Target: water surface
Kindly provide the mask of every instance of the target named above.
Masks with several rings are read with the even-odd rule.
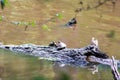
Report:
[[[103,65],[99,65],[99,72],[95,74],[91,74],[93,73],[85,67],[76,66],[68,65],[61,67],[58,63],[45,60],[40,60],[36,57],[20,54],[14,53],[10,51],[0,49],[0,76],[2,80],[113,80],[111,72],[110,67]]]

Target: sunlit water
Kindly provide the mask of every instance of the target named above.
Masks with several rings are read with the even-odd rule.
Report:
[[[90,70],[85,66],[79,67],[81,66],[76,66],[70,65],[62,66],[58,63],[57,62],[53,62],[46,60],[40,60],[36,57],[29,56],[20,54],[12,53],[14,52],[4,50],[0,50],[0,78],[3,80],[113,80],[113,79],[110,68],[109,66],[101,65],[99,65],[99,71],[97,73],[93,74],[92,74],[91,70]]]

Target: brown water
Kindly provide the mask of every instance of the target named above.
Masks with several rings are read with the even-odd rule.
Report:
[[[5,43],[6,44],[16,44],[31,43],[43,45],[47,45],[50,41],[56,41],[60,40],[64,42],[69,46],[67,47],[75,47],[79,48],[85,46],[89,44],[92,37],[94,37],[98,39],[100,48],[105,52],[107,52],[110,56],[113,55],[118,57],[116,58],[120,58],[120,54],[119,56],[120,51],[119,46],[120,48],[119,42],[120,44],[120,24],[119,26],[120,18],[120,6],[119,8],[120,1],[118,0],[117,4],[116,2],[116,7],[114,11],[112,11],[112,7],[107,4],[108,6],[106,7],[105,5],[99,8],[96,14],[96,10],[83,11],[77,15],[77,20],[78,22],[76,30],[73,31],[71,28],[64,28],[59,25],[63,25],[76,15],[74,11],[75,9],[80,7],[80,5],[78,5],[79,0],[74,0],[74,2],[71,0],[45,0],[8,0],[10,1],[10,5],[6,6],[4,10],[2,11],[0,11],[0,15],[2,15],[9,21],[21,21],[26,22],[35,20],[37,24],[37,26],[33,27],[28,27],[27,31],[24,31],[25,27],[25,26],[14,25],[9,23],[4,22],[0,22],[0,41]],[[45,22],[56,15],[57,13],[61,13],[63,15],[63,19],[58,19],[54,21],[46,23]],[[41,24],[45,24],[44,23],[50,27],[51,31],[48,31],[41,28]],[[107,35],[112,34],[111,30],[112,31],[114,31],[113,38],[107,37]],[[104,17],[100,18],[100,16],[101,15]],[[89,0],[90,2],[94,0]],[[87,2],[87,0],[84,1]]]
[[[71,30],[73,29],[60,27],[60,25],[64,25],[67,21],[74,17],[75,13],[74,10],[80,6],[78,4],[79,0],[26,0],[8,0],[10,1],[10,5],[6,6],[4,10],[2,12],[0,9],[0,15],[3,15],[9,21],[31,21],[35,20],[37,22],[38,26],[33,27],[29,27],[25,32],[24,30],[25,26],[14,25],[9,23],[4,22],[0,22],[0,41],[6,44],[18,44],[31,43],[43,45],[47,45],[51,41],[56,41],[60,40],[64,42],[68,45],[68,47],[76,48],[85,46],[89,44],[92,37],[96,37],[99,41],[99,47],[110,56],[116,56],[116,60],[120,58],[120,44],[120,23],[119,25],[120,19],[120,1],[117,2],[116,7],[114,12],[112,11],[111,6],[105,7],[107,6],[102,6],[102,7],[98,9],[98,13],[96,13],[96,10],[84,11],[78,14],[77,19],[78,22],[76,30]],[[113,80],[112,75],[109,69],[104,68],[100,68],[99,72],[94,75],[88,70],[83,68],[79,68],[68,66],[62,68],[57,65],[53,65],[54,63],[48,61],[42,60],[38,60],[37,58],[28,56],[18,55],[12,54],[12,53],[8,51],[0,50],[0,77],[4,80]],[[48,31],[41,28],[41,24],[43,24],[48,19],[53,17],[56,13],[62,13],[63,17],[63,19],[58,19],[52,22],[47,23],[46,25],[48,25],[51,30],[52,31]],[[111,34],[111,30],[115,32],[114,36],[113,38],[109,37],[106,35]],[[100,18],[100,13],[102,13],[103,18]],[[84,0],[87,1],[91,1],[89,0]]]

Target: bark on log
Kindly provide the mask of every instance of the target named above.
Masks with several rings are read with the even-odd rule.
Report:
[[[56,48],[56,47],[45,46],[29,44],[19,45],[2,45],[1,43],[0,48],[9,50],[15,52],[19,53],[17,54],[22,54],[35,56],[40,58],[41,59],[45,59],[58,62],[62,64],[68,65],[79,66],[83,66],[81,67],[88,65],[88,63],[92,62],[99,63],[111,66],[113,77],[114,75],[114,80],[120,80],[120,75],[117,69],[117,65],[120,65],[120,61],[119,60],[115,60],[113,56],[112,59],[108,58],[108,56],[104,53],[97,47],[94,45],[89,45],[85,47],[81,48],[76,48],[78,49],[72,48],[68,48],[58,51]],[[88,57],[89,61],[87,59]]]
[[[23,44],[25,45],[0,45],[0,49],[1,48],[9,50],[23,54],[28,55],[36,56],[40,58],[41,59],[46,59],[59,62],[65,64],[75,65],[80,66],[87,65],[87,63],[89,63],[86,59],[86,57],[91,56],[91,55],[96,57],[99,58],[106,59],[109,57],[104,53],[97,47],[93,45],[89,45],[85,47],[81,48],[76,48],[78,49],[72,48],[68,48],[58,51],[56,48],[56,47],[45,46],[37,45]]]
[[[118,71],[117,61],[115,60],[113,56],[112,57],[111,62],[111,66],[110,64],[112,72],[114,80],[120,80],[120,75]]]
[[[109,65],[111,67],[111,71],[113,75],[114,80],[120,80],[120,75],[118,71],[118,67],[120,67],[120,66],[118,66],[120,63],[120,61],[119,60],[115,60],[113,56],[112,55],[112,59],[105,59],[97,58],[93,56],[90,56],[89,58],[91,62],[97,62],[102,64]]]

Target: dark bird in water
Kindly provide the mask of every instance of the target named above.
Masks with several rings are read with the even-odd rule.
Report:
[[[77,22],[76,18],[75,17],[73,18],[68,22],[67,21],[67,25],[66,23],[65,26],[70,27],[72,28],[73,26],[73,30],[75,30]]]
[[[1,9],[4,9],[5,5],[5,1],[4,0],[0,0],[1,5]]]

